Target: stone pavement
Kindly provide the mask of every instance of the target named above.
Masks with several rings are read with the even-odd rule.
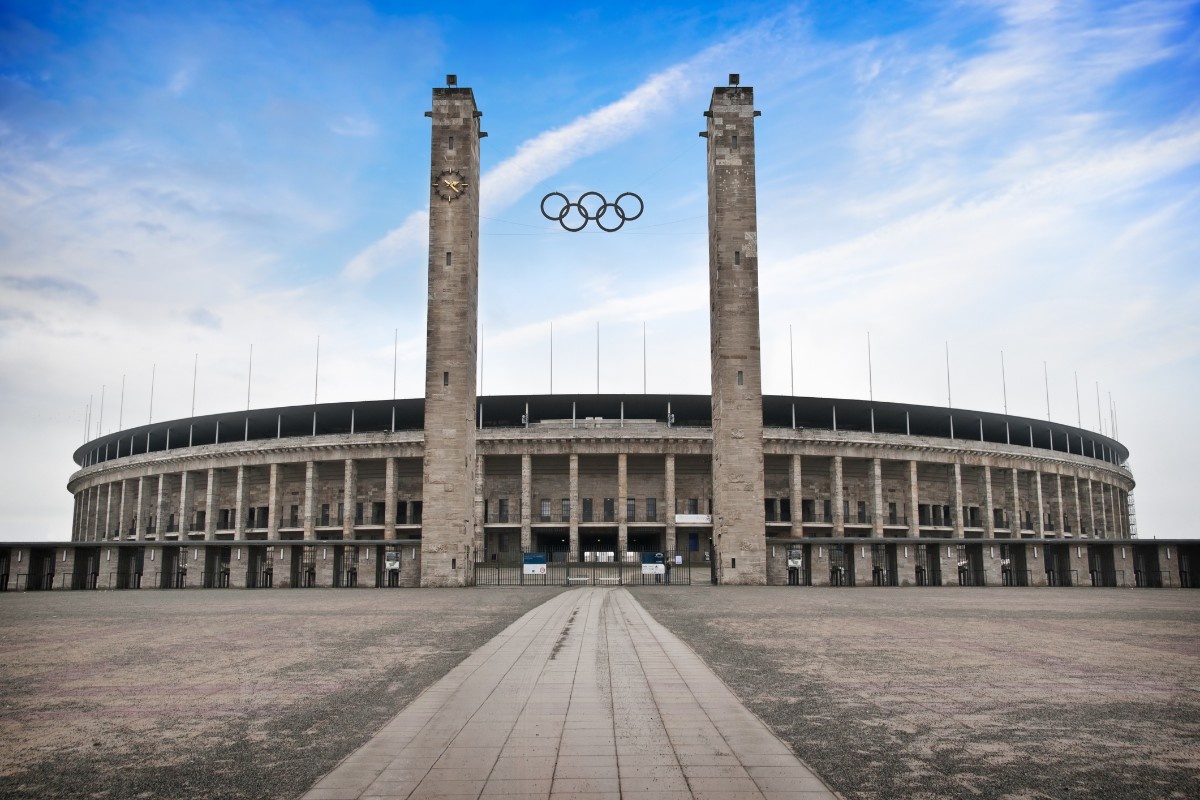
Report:
[[[554,797],[590,799],[759,798],[766,800],[814,800],[837,797],[749,711],[687,646],[656,622],[624,588],[584,588],[563,593],[528,613],[474,653],[404,709],[371,740],[313,786],[304,800],[355,800],[359,798]]]

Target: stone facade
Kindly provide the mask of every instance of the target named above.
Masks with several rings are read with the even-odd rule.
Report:
[[[761,584],[766,582],[765,545],[761,532],[764,524],[761,365],[759,331],[758,272],[753,89],[734,85],[714,89],[707,113],[707,145],[712,416],[713,550],[720,584]]]

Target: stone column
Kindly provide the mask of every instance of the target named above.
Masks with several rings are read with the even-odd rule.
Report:
[[[963,514],[962,476],[960,463],[956,462],[952,466],[952,476],[953,503],[952,508],[953,534],[954,538],[961,539],[965,537]]]
[[[146,537],[147,524],[146,515],[146,477],[138,477],[137,501],[136,524],[136,541],[144,541]]]
[[[579,455],[570,453],[569,460],[569,534],[570,560],[575,561],[581,560],[581,555],[579,539],[579,522],[580,518],[579,501]],[[673,457],[667,456],[668,460]]]
[[[216,468],[209,468],[207,478],[205,516],[205,539],[211,541],[215,539],[219,495],[220,473]]]
[[[1019,469],[1014,466],[1011,471],[1012,475],[1012,479],[1010,503],[1011,507],[1010,536],[1015,539],[1021,538],[1021,533],[1022,527],[1019,482]]]
[[[178,512],[179,541],[186,541],[191,527],[191,515],[193,500],[194,479],[189,471],[185,470],[180,473],[180,496]]]
[[[831,460],[831,490],[832,536],[841,537],[845,536],[843,507],[844,499],[842,461],[842,456],[834,456]]]
[[[988,539],[995,539],[994,500],[991,477],[991,467],[986,464],[983,468],[984,498],[985,507],[983,516],[984,530],[984,536]]]
[[[342,538],[348,540],[355,538],[355,523],[357,499],[357,462],[353,459],[346,459],[344,467],[343,502]]]
[[[246,465],[239,465],[236,473],[234,525],[235,539],[240,541],[245,538],[246,524]]]
[[[476,533],[475,475],[477,448],[476,413],[477,405],[478,264],[481,117],[471,89],[457,86],[432,90],[430,169],[427,276],[428,280],[425,379],[425,411],[422,486],[421,586],[461,586],[473,583],[473,570],[466,565]]]
[[[521,459],[521,501],[520,515],[521,525],[521,547],[523,552],[531,552],[533,548],[532,541],[531,516],[532,490],[532,459],[530,454],[522,454]]]
[[[110,538],[112,521],[112,482],[106,485],[106,496],[105,503],[103,535],[104,540]]]
[[[666,540],[664,544],[668,552],[679,553],[679,543],[674,526],[674,453],[668,453],[662,460],[662,496],[662,513],[666,526]]]
[[[303,512],[304,540],[309,541],[315,540],[315,529],[316,525],[315,508],[318,473],[316,462],[307,460],[305,471],[304,501]]]
[[[877,457],[872,459],[871,470],[872,498],[873,508],[872,537],[883,538],[883,496],[881,459]]]
[[[618,561],[624,560],[628,547],[627,495],[628,491],[627,458],[627,453],[619,453],[618,458],[617,512],[618,534]]]
[[[1095,520],[1095,510],[1093,486],[1090,476],[1087,480],[1087,493],[1089,516],[1089,534],[1091,538],[1099,538]]]
[[[713,538],[719,584],[766,584],[763,430],[759,317],[755,145],[753,89],[745,86],[714,87],[706,119],[708,198],[712,439]]]
[[[118,517],[118,539],[123,538],[126,534],[126,530],[128,525],[127,504],[127,480],[121,479],[121,486]]]
[[[485,458],[483,454],[477,454],[476,460],[474,505],[475,509],[474,523],[475,527],[474,536],[473,551],[470,555],[472,561],[481,561],[485,548],[484,488],[485,480]]]
[[[1102,481],[1100,481],[1100,500],[1101,522],[1101,528],[1099,538],[1109,538],[1109,534],[1108,515],[1106,491],[1107,485]]]
[[[798,538],[803,536],[802,456],[794,453],[790,458],[789,485],[789,494],[792,514],[791,529],[791,536]]]
[[[1065,535],[1065,522],[1066,516],[1064,512],[1061,474],[1056,473],[1054,477],[1056,498],[1055,500],[1056,510],[1056,523],[1058,532],[1060,537]]]
[[[1073,502],[1074,519],[1073,532],[1076,537],[1081,536],[1083,532],[1083,522],[1082,511],[1080,506],[1079,489],[1079,477],[1077,472],[1071,476],[1071,494]]]
[[[1035,485],[1035,494],[1036,500],[1037,518],[1034,529],[1036,534],[1039,538],[1044,538],[1045,534],[1044,511],[1042,481],[1042,475],[1040,471],[1035,469],[1033,474]]]
[[[282,501],[282,489],[281,466],[278,462],[272,462],[269,469],[268,520],[268,538],[274,540],[279,538],[280,517],[283,512]]]
[[[384,536],[386,540],[396,540],[396,533],[397,500],[396,493],[396,458],[388,456],[385,460],[385,511]]]
[[[919,538],[919,489],[918,466],[916,460],[909,460],[909,500],[908,523],[908,535],[912,538]]]
[[[154,510],[154,532],[158,541],[162,541],[168,526],[167,490],[166,483],[167,477],[165,473],[159,473],[158,478]]]

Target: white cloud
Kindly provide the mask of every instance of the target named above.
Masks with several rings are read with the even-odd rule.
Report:
[[[398,226],[381,239],[373,243],[358,254],[346,265],[342,272],[343,277],[359,281],[368,280],[386,269],[393,267],[410,258],[424,258],[428,247],[428,211],[423,210],[412,213]]]
[[[356,138],[363,138],[375,136],[379,130],[377,124],[368,119],[345,116],[330,124],[330,130],[338,135]]]

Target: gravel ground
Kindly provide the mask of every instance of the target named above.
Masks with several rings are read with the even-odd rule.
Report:
[[[422,690],[521,615],[562,590],[525,587],[518,590],[366,590],[5,593],[0,604],[0,798],[294,798],[366,740]]]
[[[996,798],[1034,800],[1069,798],[1200,798],[1200,592],[1080,589],[808,589],[693,586],[669,589],[634,587],[633,594],[656,618],[692,646],[750,708],[834,788],[850,800],[909,798]]]

